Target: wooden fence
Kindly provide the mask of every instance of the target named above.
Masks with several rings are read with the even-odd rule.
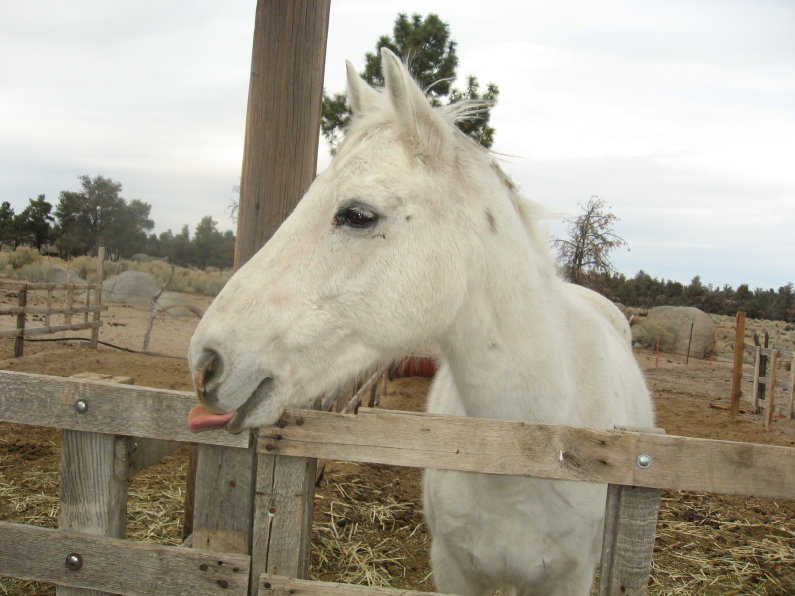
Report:
[[[744,350],[753,357],[753,367],[751,373],[743,372],[742,379],[751,383],[749,402],[755,413],[763,415],[765,427],[769,428],[776,410],[780,411],[778,415],[786,417],[791,420],[795,417],[795,364],[795,352],[754,345],[747,345]],[[777,406],[775,402],[778,389],[789,391],[788,397]],[[785,371],[787,361],[789,365],[789,371]],[[783,373],[780,368],[784,369]]]
[[[296,579],[307,575],[315,458],[334,459],[609,483],[600,595],[637,595],[646,593],[661,488],[795,499],[795,475],[790,474],[795,448],[689,438],[629,430],[601,431],[517,422],[454,417],[361,408],[356,414],[298,411],[285,416],[279,426],[237,436],[216,430],[192,436],[185,426],[186,415],[196,401],[191,393],[5,371],[0,372],[0,419],[14,423],[54,426],[65,430],[62,460],[62,503],[61,528],[54,530],[0,521],[0,574],[60,584],[59,594],[88,594],[83,589],[143,596],[176,595],[417,594],[403,590],[349,586]],[[166,547],[124,540],[123,514],[128,477],[173,449],[180,442],[197,442],[200,464],[197,475],[192,547]],[[228,465],[240,452],[254,455],[254,467]]]
[[[101,326],[100,313],[108,308],[101,303],[101,292],[104,257],[104,247],[100,247],[99,252],[97,271],[98,278],[95,284],[56,283],[37,283],[10,281],[0,281],[0,289],[17,291],[17,306],[7,307],[0,307],[0,316],[5,315],[16,316],[16,329],[0,331],[0,337],[15,337],[14,350],[14,357],[21,357],[24,352],[24,338],[39,335],[46,335],[64,331],[92,329],[91,348],[97,348],[99,328]],[[29,304],[32,291],[46,291],[45,306],[36,306]],[[27,315],[44,315],[44,326],[31,328],[27,325]],[[53,291],[66,291],[63,306],[53,306]],[[50,318],[54,315],[63,315],[64,324],[52,326]],[[84,306],[75,305],[75,295],[84,291]],[[82,315],[82,321],[73,322],[71,318],[76,315]],[[94,303],[91,302],[93,291]]]

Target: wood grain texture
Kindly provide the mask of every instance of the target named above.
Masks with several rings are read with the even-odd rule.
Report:
[[[16,335],[8,335],[15,337],[14,348],[13,354],[15,358],[22,356],[24,351],[24,338],[23,340],[26,324],[26,318],[25,311],[27,303],[27,287],[21,287],[18,292],[18,307],[21,311],[17,314],[16,321]]]
[[[119,463],[117,455],[122,449],[124,438],[111,435],[91,432],[63,430],[61,466],[59,529],[90,535],[123,539],[126,533],[127,509],[127,476],[119,478],[115,473]],[[68,586],[58,586],[55,593],[59,596],[99,596],[110,593]]]
[[[246,596],[249,573],[249,557],[244,555],[209,553],[178,547],[169,547],[109,538],[92,537],[70,532],[4,522],[0,522],[0,573],[23,579],[54,583],[81,589],[94,588],[104,592],[134,596]],[[66,557],[73,552],[79,554],[83,565],[77,570],[71,570],[65,565]]]
[[[661,496],[661,490],[647,488],[616,485],[609,485],[606,510],[604,538],[601,563],[599,596],[640,596],[648,593],[648,584]]]
[[[251,521],[253,514],[253,495],[252,460],[255,454],[253,448],[232,450],[213,445],[198,445],[197,450],[197,465],[195,483],[193,525],[193,547],[214,552],[234,552],[246,554],[250,553],[251,543]]]
[[[271,236],[293,209],[315,178],[330,0],[313,0],[271,1],[259,0],[257,6],[247,111],[235,257],[235,269],[246,262]]]
[[[88,322],[72,323],[65,325],[59,325],[46,327],[24,328],[0,331],[0,337],[14,337],[21,338],[22,336],[31,337],[29,336],[46,335],[64,331],[88,329],[93,329],[101,326],[101,321],[90,321]],[[73,313],[73,308],[68,311]]]
[[[657,522],[662,491],[659,489],[612,484],[608,486],[600,570],[599,596],[645,596],[648,592],[648,581],[652,562]],[[648,432],[664,433],[663,429],[644,429]],[[616,430],[638,431],[638,429],[620,427]]]
[[[795,498],[795,476],[791,471],[795,448],[612,430],[604,431],[509,421],[475,419],[362,408],[357,416],[305,410],[288,414],[285,428],[261,429],[259,448],[267,453],[407,466],[521,475],[671,489],[785,498]],[[636,463],[639,454],[651,455],[653,463],[647,470],[639,469]]]
[[[130,437],[124,437],[124,441],[116,445],[124,450],[124,454],[117,457],[117,461],[122,465],[116,469],[117,477],[129,479],[137,473],[158,462],[184,445],[182,442]]]
[[[149,438],[241,447],[247,447],[249,440],[248,434],[233,435],[221,430],[194,434],[189,431],[186,423],[188,412],[197,402],[192,393],[187,392],[82,380],[20,372],[0,371],[0,419],[8,422]],[[89,407],[82,415],[75,410],[75,403],[82,398]]]
[[[743,358],[745,346],[744,340],[746,321],[746,313],[743,311],[737,311],[736,318],[735,339],[733,369],[732,384],[730,399],[730,406],[731,414],[735,416],[739,414],[740,404],[742,391],[741,389]]]
[[[101,305],[96,304],[88,306],[72,307],[70,310],[65,307],[37,306],[16,306],[0,308],[0,316],[5,315],[18,315],[22,313],[35,314],[64,314],[68,312],[75,314],[80,313],[94,313],[108,309],[108,305]]]
[[[400,589],[335,583],[303,580],[271,574],[262,574],[260,578],[258,596],[433,596],[445,596],[438,593],[422,592]]]
[[[308,577],[309,569],[316,459],[268,455],[260,454],[258,458],[255,503],[255,514],[253,523],[252,570],[252,585],[256,585],[256,579],[260,573],[271,573],[301,578]]]
[[[62,438],[60,476],[60,500],[59,529],[90,535],[115,538],[124,538],[126,534],[128,484],[126,475],[118,473],[126,461],[125,437],[84,431],[64,430]],[[109,593],[66,586],[57,586],[56,596],[101,596]],[[133,381],[128,377],[111,377],[112,383],[129,384]],[[80,380],[90,377],[92,373],[81,373]]]
[[[764,428],[770,429],[775,408],[775,400],[778,358],[778,350],[772,350],[768,367],[768,377],[766,381],[767,387],[765,402],[764,419]]]

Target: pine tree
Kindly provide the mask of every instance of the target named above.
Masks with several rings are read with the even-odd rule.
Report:
[[[482,93],[477,78],[471,75],[467,77],[467,87],[462,91],[452,87],[458,66],[457,43],[451,39],[449,25],[432,13],[423,18],[419,13],[409,17],[401,12],[395,20],[392,36],[384,35],[377,40],[375,53],[365,53],[365,68],[361,75],[365,81],[374,86],[383,86],[380,49],[386,47],[408,62],[410,72],[426,92],[432,104],[439,106],[463,100],[475,100],[483,102],[483,108],[469,118],[458,123],[459,129],[487,148],[493,144],[495,129],[489,126],[490,110],[496,103],[499,92],[498,86],[490,82]],[[321,130],[334,152],[351,117],[351,111],[344,92],[331,95],[324,93],[321,120]]]

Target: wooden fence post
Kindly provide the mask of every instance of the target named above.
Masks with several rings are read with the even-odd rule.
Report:
[[[119,459],[126,455],[126,441],[124,437],[101,433],[70,430],[64,430],[62,443],[59,529],[78,532],[83,534],[116,538],[125,538],[126,528],[128,480],[126,474],[119,474]],[[55,589],[57,596],[100,596],[108,593],[87,589],[59,586]],[[86,413],[91,407],[91,403],[78,397],[74,404],[76,417]],[[125,378],[118,381],[130,385],[133,379]]]
[[[649,577],[661,498],[661,489],[609,484],[608,489],[605,516],[605,522],[600,569],[599,596],[638,596],[647,594]],[[650,455],[640,455],[636,465],[641,469],[647,469],[655,464]],[[618,427],[619,430],[641,430],[648,432],[664,433],[663,429],[639,429]]]
[[[102,286],[104,275],[105,246],[100,246],[98,250],[95,301],[95,305],[102,305]],[[98,348],[99,324],[91,330],[91,341],[90,346],[93,350]],[[93,321],[99,323],[100,319],[100,311],[98,310],[94,312]]]
[[[601,559],[599,596],[635,596],[647,593],[649,576],[662,490],[649,488],[618,485],[610,484],[608,488],[603,546]]]
[[[752,382],[752,396],[753,412],[758,414],[760,396],[759,398],[760,383],[759,381],[761,374],[761,366],[762,358],[761,351],[762,347],[756,344],[754,351],[754,370]]]
[[[26,317],[26,313],[23,311],[17,315],[16,323],[16,327],[18,331],[14,344],[14,358],[23,356],[24,350],[24,336]],[[27,283],[18,290],[18,306],[24,309],[27,305]]]
[[[258,454],[253,524],[252,529],[251,594],[257,594],[259,576],[263,573],[291,576],[297,578],[307,578],[309,571],[313,503],[317,459],[262,454]]]
[[[259,0],[257,4],[250,79],[234,266],[238,269],[261,248],[296,205],[315,178],[330,0]],[[259,569],[272,569],[270,558],[292,557],[296,553],[276,555],[274,541],[262,558],[262,531],[275,536],[289,517],[295,529],[307,518],[303,508],[312,506],[310,493],[302,493],[300,505],[284,495],[296,485],[305,486],[304,478],[314,461],[295,458],[269,463],[270,456],[257,456],[255,435],[248,450],[211,448],[201,445],[198,450],[194,505],[193,542],[195,547],[215,550],[220,542],[229,542],[231,547],[256,549],[257,565],[252,564],[251,594],[257,594]],[[294,513],[270,517],[268,511],[274,506]],[[287,474],[286,478],[260,478],[261,474]],[[286,569],[288,565],[278,563],[279,568]]]
[[[778,350],[772,349],[770,357],[766,383],[767,387],[765,403],[764,418],[764,428],[769,429],[772,423],[772,419],[775,408],[775,399],[777,375]]]
[[[741,395],[742,379],[743,369],[744,343],[746,316],[745,311],[738,311],[736,315],[736,322],[733,373],[731,395],[731,415],[736,416],[739,414]]]
[[[795,352],[791,353],[790,368],[790,375],[789,388],[790,392],[789,403],[789,420],[795,419]]]

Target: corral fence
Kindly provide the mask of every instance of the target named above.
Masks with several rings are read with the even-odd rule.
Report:
[[[769,335],[765,333],[764,346],[758,336],[754,337],[754,344],[745,343],[745,313],[741,312],[737,314],[734,354],[732,400],[732,413],[739,413],[741,400],[743,396],[742,385],[743,381],[752,383],[746,400],[752,413],[762,414],[765,428],[770,428],[774,416],[795,419],[795,351],[779,350],[769,346]],[[776,394],[778,389],[789,392],[787,396],[776,405]],[[753,363],[748,373],[745,363],[745,356],[750,356]],[[780,368],[785,370],[779,379]]]
[[[23,281],[0,281],[0,290],[17,291],[17,306],[0,307],[0,316],[9,315],[16,317],[16,328],[7,330],[0,330],[0,338],[14,338],[14,357],[21,357],[24,353],[24,339],[28,337],[53,334],[65,331],[91,329],[91,348],[97,348],[99,329],[102,323],[100,313],[107,309],[107,305],[103,305],[101,297],[105,248],[100,246],[97,269],[97,282],[92,284],[80,283],[34,283]],[[45,306],[29,304],[32,292],[45,292]],[[29,327],[27,323],[28,315],[43,316],[44,324],[38,327]],[[53,304],[54,292],[65,292],[63,306]],[[56,325],[51,324],[53,315],[63,316],[63,323]],[[83,292],[84,304],[76,303],[76,297]],[[72,317],[81,316],[82,320],[73,322]]]
[[[240,595],[417,594],[409,591],[307,581],[307,577],[316,458],[608,483],[609,487],[600,579],[602,596],[646,594],[661,488],[795,499],[795,475],[791,474],[795,448],[680,437],[629,429],[599,430],[360,408],[349,414],[306,410],[287,414],[277,426],[235,436],[218,430],[192,436],[184,425],[195,398],[189,393],[89,380],[0,371],[0,419],[13,423],[50,426],[64,429],[59,530],[0,521],[0,574],[58,584],[58,595],[104,593],[139,595]],[[124,540],[127,481],[131,476],[186,441],[199,443],[191,546],[171,547]]]

